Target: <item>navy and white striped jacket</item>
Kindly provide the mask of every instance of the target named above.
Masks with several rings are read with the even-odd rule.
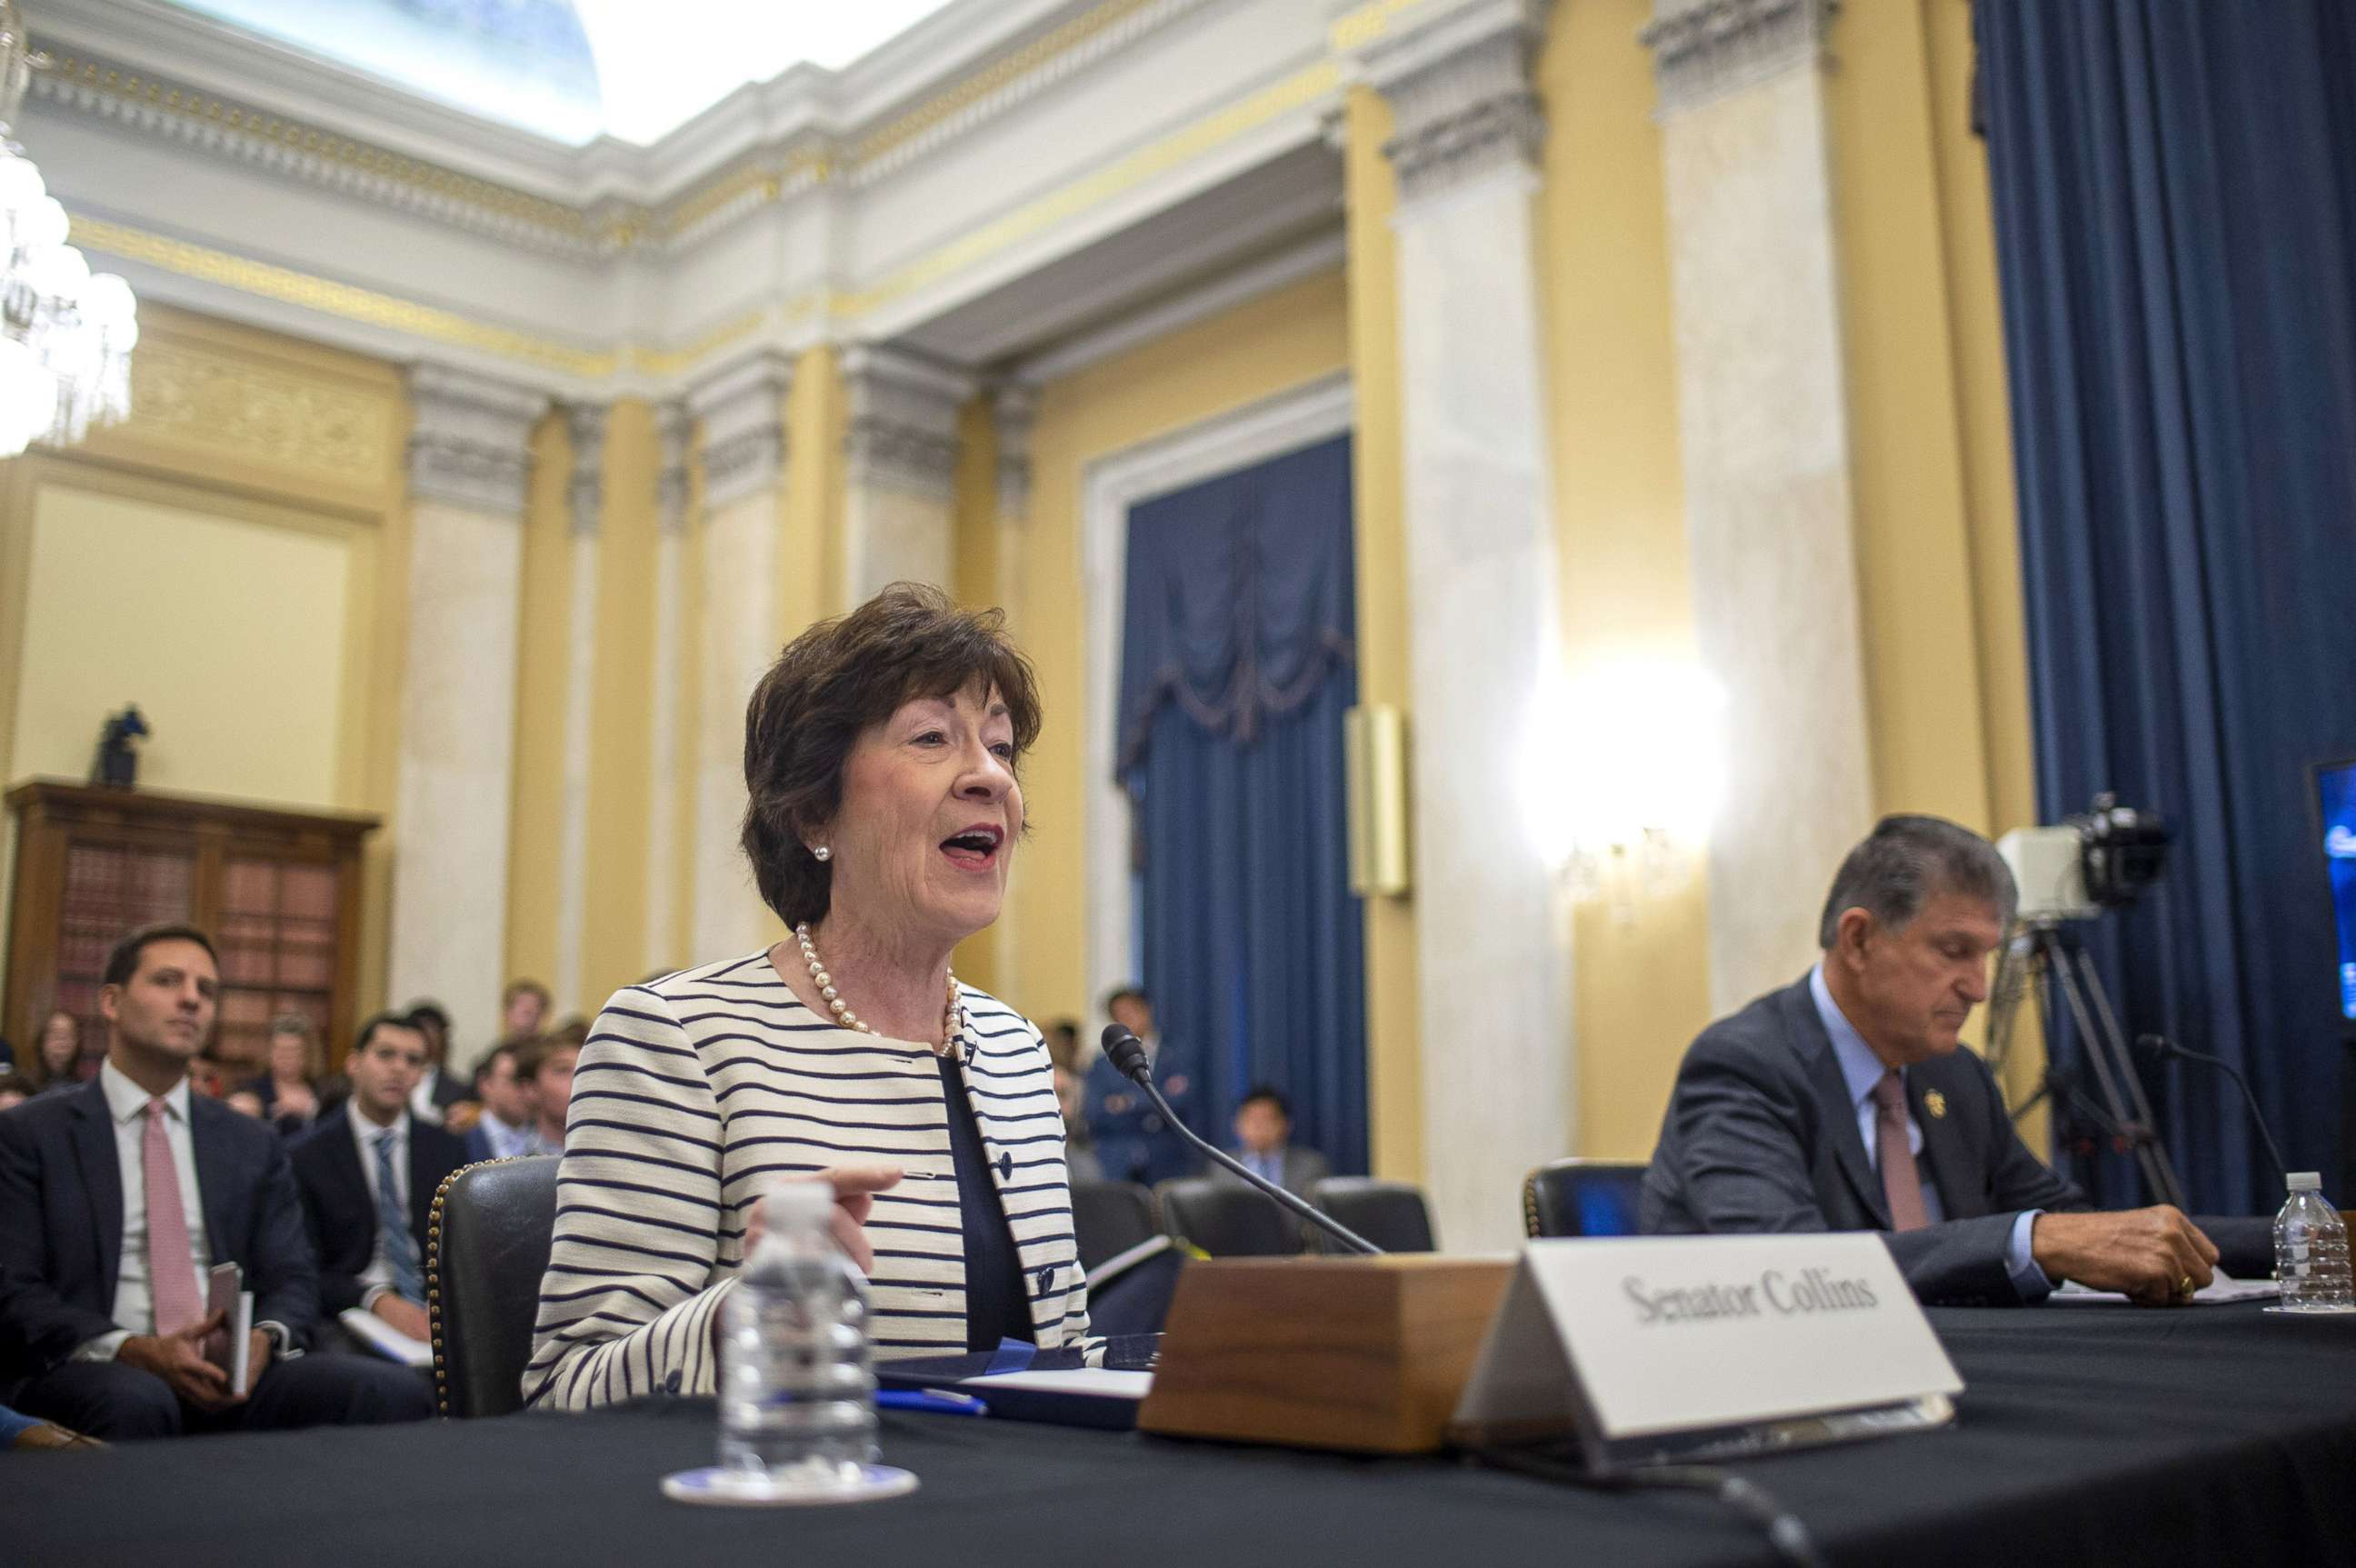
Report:
[[[742,1264],[746,1212],[777,1179],[862,1159],[897,1162],[906,1173],[899,1186],[877,1195],[865,1230],[875,1250],[869,1331],[878,1359],[965,1350],[965,1260],[943,1081],[930,1049],[843,1029],[802,1005],[761,953],[690,970],[616,993],[598,1017],[575,1069],[552,1251],[522,1391],[527,1404],[579,1410],[652,1392],[713,1393],[712,1316]],[[987,993],[962,985],[958,1034],[971,1107],[1031,1293],[1032,1323],[1042,1348],[1078,1343],[1088,1332],[1086,1282],[1075,1251],[1061,1117],[1045,1048],[1034,1026]]]

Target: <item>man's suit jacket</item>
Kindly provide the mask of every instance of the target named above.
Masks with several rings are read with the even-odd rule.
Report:
[[[1315,1183],[1332,1175],[1330,1162],[1321,1152],[1310,1147],[1288,1144],[1282,1152],[1281,1169],[1279,1184],[1287,1191],[1305,1198]],[[1213,1165],[1208,1172],[1214,1179],[1234,1182],[1241,1181],[1225,1167]],[[1240,1161],[1249,1164],[1241,1147],[1230,1147],[1228,1153]]]
[[[360,1305],[364,1293],[359,1278],[373,1262],[377,1244],[377,1213],[351,1132],[349,1103],[323,1115],[311,1132],[294,1146],[291,1157],[311,1242],[319,1262],[319,1293],[323,1308],[330,1316]],[[409,1216],[422,1273],[426,1258],[432,1201],[443,1180],[468,1162],[462,1138],[412,1117],[408,1148]]]
[[[124,1197],[113,1129],[102,1088],[94,1080],[65,1093],[40,1097],[0,1114],[0,1398],[17,1381],[61,1365],[82,1343],[117,1328],[112,1317],[122,1252]],[[254,1320],[282,1323],[300,1344],[318,1316],[317,1279],[286,1150],[272,1128],[201,1095],[190,1095],[189,1127],[209,1253],[214,1262],[235,1262],[256,1299]]]
[[[1804,977],[1706,1028],[1687,1053],[1644,1185],[1641,1215],[1646,1234],[1891,1230],[1879,1171],[1867,1155],[1837,1057]],[[1977,1054],[1961,1048],[1907,1069],[1910,1109],[1924,1137],[1919,1168],[1937,1190],[1946,1218],[1940,1224],[1884,1237],[1916,1296],[1929,1304],[1997,1305],[2017,1302],[2006,1259],[2015,1216],[2023,1209],[2073,1210],[2090,1207],[2082,1191],[2036,1159],[2017,1136],[1993,1078]],[[1944,1114],[1932,1114],[1926,1097],[1942,1095]]]

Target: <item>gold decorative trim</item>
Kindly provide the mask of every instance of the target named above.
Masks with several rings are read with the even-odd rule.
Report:
[[[1329,27],[1328,36],[1332,48],[1338,53],[1351,52],[1384,36],[1398,16],[1423,4],[1427,0],[1373,0],[1367,4],[1335,19]]]
[[[132,360],[134,413],[125,433],[233,456],[347,485],[377,484],[391,467],[396,446],[392,404],[379,390],[223,357],[213,346],[164,334],[148,334]]]
[[[584,242],[594,239],[589,216],[579,209],[250,108],[98,63],[61,56],[46,74],[60,84],[71,82],[146,104],[151,109],[275,145],[301,159],[318,161],[447,201],[457,202]]]
[[[609,378],[618,369],[619,356],[615,350],[591,351],[476,321],[448,311],[76,214],[71,219],[71,237],[76,243],[186,276],[366,324],[387,328],[593,380]]]

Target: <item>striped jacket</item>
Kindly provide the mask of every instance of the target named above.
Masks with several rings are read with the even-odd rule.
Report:
[[[742,1264],[746,1211],[776,1179],[861,1159],[898,1162],[906,1173],[899,1186],[877,1195],[866,1229],[875,1251],[869,1332],[878,1359],[966,1349],[963,1237],[940,1073],[930,1050],[843,1029],[801,1004],[762,953],[690,970],[616,993],[600,1015],[577,1064],[559,1182],[555,1227],[522,1393],[528,1405],[583,1409],[651,1392],[714,1392],[713,1315]],[[962,986],[958,1031],[972,1110],[1028,1283],[1035,1339],[1044,1348],[1075,1344],[1087,1334],[1087,1290],[1074,1243],[1061,1116],[1039,1031],[986,993]]]

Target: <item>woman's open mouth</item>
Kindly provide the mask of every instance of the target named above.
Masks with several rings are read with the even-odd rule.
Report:
[[[945,856],[960,868],[976,871],[990,869],[994,862],[1004,839],[1003,829],[991,824],[974,824],[942,841],[940,847]]]

